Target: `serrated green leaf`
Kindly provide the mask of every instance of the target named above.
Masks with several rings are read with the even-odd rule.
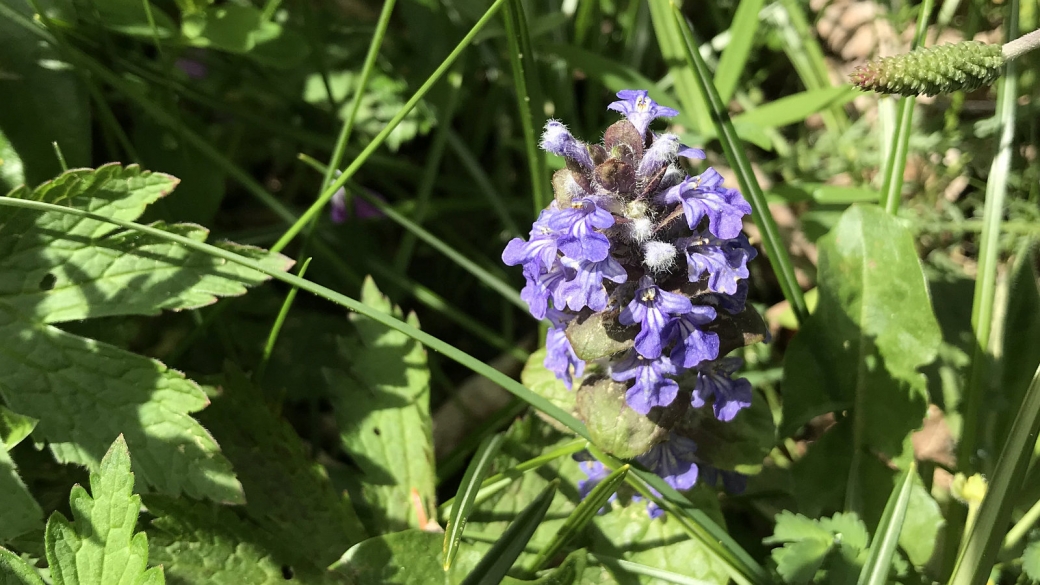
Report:
[[[224,454],[232,463],[244,490],[246,502],[245,512],[256,526],[271,536],[270,549],[278,553],[280,558],[298,568],[306,563],[323,570],[347,549],[367,536],[349,501],[334,489],[322,466],[307,456],[307,448],[289,424],[273,414],[264,402],[262,394],[256,390],[241,371],[229,365],[222,392],[198,418],[219,440]]]
[[[0,218],[0,334],[5,341],[5,351],[0,354],[0,394],[15,411],[41,420],[35,431],[38,440],[46,441],[59,460],[95,467],[114,437],[122,433],[135,453],[135,468],[141,481],[166,493],[180,493],[230,502],[242,501],[241,488],[211,436],[187,414],[202,409],[208,401],[197,385],[157,362],[55,329],[46,323],[113,315],[154,314],[163,309],[186,309],[213,303],[218,297],[243,294],[247,286],[266,281],[264,274],[136,232],[123,232],[110,223],[58,213],[16,210]],[[148,205],[171,191],[178,181],[174,177],[113,164],[99,168],[70,171],[32,191],[19,188],[10,196],[61,204],[124,220],[137,219]],[[224,247],[252,258],[271,269],[286,268],[288,259],[253,248],[228,244]],[[205,240],[207,232],[196,225],[158,226],[197,241]]]
[[[443,569],[442,535],[413,529],[372,538],[362,542],[345,552],[334,568],[335,572],[349,577],[353,583],[378,583],[388,585],[457,585],[480,560],[481,556],[479,551],[463,545],[449,571]]]
[[[433,514],[435,499],[435,481],[429,400],[429,372],[426,361],[426,351],[420,343],[367,317],[352,314],[350,318],[358,333],[357,339],[348,340],[349,370],[325,370],[334,393],[333,402],[344,448],[361,469],[361,488],[365,507],[361,508],[361,498],[355,498],[360,514],[374,534],[422,527],[410,493],[415,490],[427,514]],[[389,314],[401,315],[368,277],[362,288],[361,299],[364,304]],[[406,322],[418,328],[418,319],[411,313]]]
[[[918,369],[934,360],[942,340],[911,234],[895,219],[876,206],[854,205],[847,210],[833,230],[819,241],[819,304],[788,348],[784,366],[785,391],[783,436],[789,436],[814,416],[833,411],[852,409],[852,442],[848,445],[853,461],[849,486],[858,491],[848,494],[855,506],[861,505],[863,488],[859,460],[863,452],[877,452],[894,458],[904,454],[907,435],[922,424],[927,402],[925,379]]]
[[[39,420],[16,413],[5,407],[0,404],[0,442],[5,450],[10,450],[18,444],[32,432]]]
[[[1029,578],[1034,581],[1040,581],[1040,541],[1031,541],[1025,548],[1021,556],[1022,565],[1022,569]]]
[[[8,17],[0,17],[0,73],[0,93],[3,97],[3,105],[0,109],[0,129],[10,142],[23,165],[24,180],[34,186],[62,171],[52,144],[57,141],[68,164],[73,167],[88,165],[91,159],[91,119],[88,95],[81,76],[75,72],[59,50],[49,43],[41,42],[37,36]],[[31,19],[34,11],[29,3],[18,0],[0,0],[0,7],[27,21]]]
[[[14,462],[5,448],[0,447],[0,542],[4,542],[43,526],[43,513],[40,507],[28,490],[18,473]]]
[[[72,488],[70,503],[74,520],[70,523],[60,512],[55,512],[48,521],[45,534],[46,554],[52,577],[56,585],[151,585],[164,583],[162,568],[147,569],[148,553],[148,539],[144,533],[134,533],[140,506],[140,496],[133,495],[134,475],[131,471],[131,459],[125,440],[120,435],[103,458],[98,471],[90,474],[90,494],[78,484]]]
[[[44,585],[44,582],[36,571],[23,560],[12,552],[0,546],[0,585]]]
[[[67,214],[13,210],[0,218],[0,301],[33,321],[52,323],[110,315],[155,314],[161,311],[195,308],[215,302],[220,297],[241,295],[251,286],[268,280],[264,274],[148,236],[121,230],[109,223],[74,217]],[[10,197],[64,204],[114,218],[134,221],[148,205],[172,191],[179,181],[174,177],[142,170],[134,165],[124,167],[112,163],[94,170],[73,170],[30,191],[23,188],[10,193]],[[252,247],[223,244],[228,250],[256,259],[272,269],[284,269],[292,264],[287,258]],[[157,225],[163,229],[203,242],[209,233],[202,227],[187,225]]]
[[[286,583],[288,574],[295,583],[321,585],[343,582],[326,572],[300,571],[270,550],[269,545],[254,524],[239,517],[231,508],[183,499],[149,496],[145,499],[149,512],[156,516],[148,526],[150,563],[162,566],[170,585],[273,585]]]
[[[774,549],[771,554],[784,583],[803,584],[812,582],[831,583],[854,583],[867,554],[868,536],[865,526],[855,513],[839,513],[830,518],[815,520],[785,510],[776,516],[774,535],[763,540],[764,544],[785,544],[780,548]]]
[[[38,440],[46,440],[58,461],[81,464],[96,469],[108,444],[121,432],[136,452],[134,466],[141,481],[169,494],[181,493],[228,502],[243,501],[241,487],[211,435],[188,415],[207,406],[208,400],[197,384],[156,361],[101,343],[69,334],[49,325],[30,323],[0,302],[0,339],[4,339],[4,351],[0,353],[0,395],[15,411],[40,419],[34,433]]]

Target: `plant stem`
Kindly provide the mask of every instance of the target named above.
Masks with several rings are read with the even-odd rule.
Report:
[[[1002,54],[1008,60],[1012,60],[1024,54],[1040,47],[1040,28],[1007,43],[1002,46]]]

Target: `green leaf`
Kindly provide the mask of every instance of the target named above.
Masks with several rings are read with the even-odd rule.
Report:
[[[147,569],[148,553],[148,540],[146,534],[134,532],[141,502],[139,496],[133,494],[134,475],[131,471],[130,455],[125,440],[119,436],[103,459],[98,471],[90,474],[91,494],[79,485],[73,487],[70,497],[70,503],[74,519],[71,523],[59,512],[54,512],[48,521],[45,534],[46,554],[52,578],[57,585],[152,585],[165,583],[162,568]]]
[[[1034,540],[1027,545],[1024,550],[1021,557],[1022,563],[1022,570],[1032,581],[1040,581],[1040,540]]]
[[[716,70],[714,82],[723,103],[727,103],[732,96],[737,86],[741,73],[745,71],[751,48],[757,37],[756,33],[759,25],[759,15],[765,0],[741,0],[734,15],[732,24],[728,30],[730,39],[728,44],[721,54]]]
[[[260,10],[252,6],[236,4],[222,4],[218,6],[210,6],[201,11],[185,15],[181,27],[183,35],[191,45],[234,53],[248,53],[259,43],[273,39],[281,35],[282,27],[274,22],[262,19]]]
[[[1030,242],[1020,248],[1009,279],[1007,307],[1005,311],[1001,351],[1002,366],[999,381],[994,389],[999,392],[999,403],[1012,405],[1021,403],[1034,373],[1040,364],[1040,345],[1034,341],[1040,338],[1040,274],[1036,242]],[[1011,408],[990,408],[997,411],[992,415],[997,419],[991,424],[996,436],[992,440],[998,445],[1006,436],[1005,429],[1009,429],[1017,411]]]
[[[853,86],[845,85],[805,91],[775,100],[734,117],[733,122],[734,126],[753,125],[763,128],[776,128],[803,121],[811,115],[827,108],[844,105],[860,94]],[[873,200],[878,197],[875,191]]]
[[[37,420],[14,412],[5,407],[0,404],[0,442],[6,451],[8,451],[17,445],[32,432],[38,422]]]
[[[0,542],[4,542],[33,530],[41,528],[43,524],[43,512],[19,476],[14,462],[5,448],[0,447]]]
[[[0,585],[44,585],[44,582],[33,568],[18,556],[12,552],[0,546]]]
[[[195,308],[213,303],[220,297],[244,294],[246,287],[266,281],[265,275],[156,238],[119,230],[112,224],[55,213],[13,212],[0,219],[0,302],[36,321],[54,323],[100,316],[138,314],[151,315],[164,309],[177,310]],[[144,171],[135,165],[124,167],[112,163],[94,170],[72,170],[30,192],[20,188],[9,195],[14,198],[60,203],[118,219],[132,220],[141,215],[145,207],[172,191],[179,181],[171,176]],[[252,247],[222,244],[223,248],[261,261],[267,267],[281,271],[291,265],[287,258]],[[159,225],[162,229],[203,242],[209,232],[195,225]]]
[[[853,476],[858,473],[860,456],[869,449],[891,457],[903,455],[906,435],[921,425],[927,402],[924,376],[917,370],[935,359],[941,338],[911,234],[896,220],[874,206],[853,205],[843,215],[837,226],[819,242],[819,305],[789,346],[784,365],[785,388],[783,436],[789,436],[813,417],[828,412],[852,408],[853,424],[852,434]],[[859,480],[851,479],[848,486],[858,488]],[[856,500],[861,496],[846,494]]]
[[[91,159],[91,119],[87,92],[80,78],[53,45],[43,42],[26,28],[5,15],[0,20],[0,55],[4,55],[0,68],[0,93],[3,97],[3,105],[0,109],[0,129],[22,162],[25,181],[34,186],[62,171],[51,143],[58,142],[69,167],[87,166]],[[0,0],[0,7],[28,21],[33,13],[29,3],[21,0]]]
[[[454,585],[461,582],[465,575],[479,562],[481,555],[479,551],[469,547],[463,546],[451,568],[445,572],[442,547],[443,535],[413,529],[372,538],[358,544],[345,552],[334,568],[335,572],[350,577],[353,584],[378,583],[388,585]]]
[[[149,512],[156,516],[148,527],[150,561],[156,565],[161,564],[171,585],[277,585],[286,583],[288,574],[296,583],[307,584],[337,583],[342,581],[322,573],[300,573],[292,566],[272,552],[254,525],[242,519],[231,508],[183,499],[149,496],[145,499]]]
[[[0,129],[0,192],[5,193],[25,183],[24,167],[21,159],[11,143]]]
[[[854,583],[860,567],[866,559],[869,539],[866,528],[856,514],[836,513],[833,517],[813,520],[785,510],[776,516],[776,524],[773,535],[763,540],[764,544],[784,544],[771,552],[778,571],[786,583],[797,584],[816,582],[821,568],[827,571],[826,583]]]
[[[365,316],[352,314],[350,318],[358,333],[358,338],[347,341],[346,355],[352,356],[348,370],[326,370],[329,382],[335,393],[333,403],[344,448],[361,469],[362,499],[365,505],[359,512],[375,534],[401,530],[411,527],[422,528],[411,494],[415,489],[426,513],[433,514],[435,498],[435,479],[429,403],[429,374],[425,349],[420,343]],[[384,313],[400,317],[400,312],[380,292],[369,277],[362,286],[361,302]],[[406,321],[418,328],[418,319],[411,313]]]
[[[110,223],[56,212],[42,213],[20,210],[0,218],[0,331],[6,341],[6,350],[0,357],[0,394],[14,410],[40,420],[35,432],[39,440],[46,440],[59,461],[96,466],[112,440],[121,433],[135,450],[135,469],[143,482],[169,494],[181,492],[228,502],[242,501],[241,489],[211,436],[187,414],[200,410],[209,402],[197,385],[159,363],[55,328],[46,324],[98,316],[157,313],[162,309],[185,309],[212,303],[219,297],[244,293],[247,286],[267,280],[263,274],[151,236],[119,231]],[[12,197],[60,203],[118,219],[133,219],[176,185],[176,179],[130,166],[108,165],[95,170],[72,170],[32,191],[17,189]],[[288,259],[253,248],[225,244],[222,248],[256,259],[267,269],[283,269]],[[206,231],[198,226],[166,225],[167,231],[198,241],[205,241]]]
[[[270,535],[270,550],[277,552],[280,558],[300,569],[305,563],[321,570],[334,561],[348,548],[367,536],[349,501],[334,489],[322,466],[308,457],[308,448],[288,423],[273,414],[264,401],[263,396],[236,367],[229,365],[222,394],[213,399],[213,403],[199,414],[199,421],[212,430],[226,457],[230,460],[243,487],[246,501],[245,513],[260,531]]]

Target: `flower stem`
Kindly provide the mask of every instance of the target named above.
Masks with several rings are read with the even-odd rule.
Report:
[[[1003,45],[1001,50],[1003,55],[1007,60],[1011,60],[1040,47],[1040,28]]]

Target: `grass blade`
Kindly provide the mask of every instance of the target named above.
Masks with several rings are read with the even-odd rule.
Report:
[[[267,365],[268,364],[281,329],[298,292],[298,287],[292,287],[286,297],[281,307],[267,339],[262,355],[261,360],[256,370],[254,377],[254,382],[258,384],[262,381]],[[304,277],[312,259],[309,256],[302,264],[298,272],[300,278]]]
[[[586,439],[576,439],[561,446],[549,452],[523,462],[510,469],[484,480],[476,497],[476,503],[479,504],[506,487],[527,472],[532,471],[559,458],[572,455],[586,448],[587,443]],[[441,517],[450,514],[454,503],[454,497],[441,504],[438,511]]]
[[[913,109],[915,102],[915,97],[905,97],[900,99],[896,126],[891,145],[888,150],[888,156],[881,188],[880,203],[888,213],[895,214],[900,204],[904,173],[907,160],[912,123]],[[932,11],[934,0],[924,0],[920,9],[915,35],[911,50],[923,45],[927,28],[928,19]]]
[[[571,539],[578,535],[615,493],[625,479],[631,466],[624,464],[595,486],[591,492],[580,502],[568,517],[563,525],[548,544],[540,551],[529,567],[529,572],[533,573],[542,568],[545,563],[554,558]]]
[[[524,146],[528,161],[535,215],[549,204],[549,196],[546,190],[546,166],[545,157],[538,145],[538,130],[541,126],[541,116],[538,110],[541,106],[538,89],[532,82],[530,88],[527,80],[537,81],[536,71],[529,72],[525,64],[530,65],[530,69],[536,69],[537,64],[527,32],[526,19],[522,3],[516,0],[508,0],[503,12],[510,63],[519,110],[519,118],[524,139]]]
[[[455,498],[456,504],[453,508],[445,530],[444,545],[444,570],[448,572],[456,555],[469,514],[473,507],[480,485],[491,468],[494,460],[504,440],[505,435],[497,434],[491,436],[481,444],[466,471],[463,477]]]
[[[637,563],[596,554],[590,554],[591,558],[596,562],[611,569],[616,573],[625,573],[650,577],[658,582],[671,583],[678,585],[714,585],[713,583]]]
[[[1020,488],[1029,464],[1037,434],[1040,429],[1040,368],[1038,368],[1016,417],[996,465],[995,471],[977,515],[957,558],[949,585],[981,585],[986,583],[997,557],[1015,501],[1015,496]]]
[[[398,125],[451,67],[459,56],[501,7],[505,0],[496,0],[434,72],[402,107],[399,111],[352,162],[343,173],[328,185],[320,197],[296,220],[270,250],[279,253],[308,224],[318,215],[339,188],[343,187],[367,160],[372,153],[380,147]]]
[[[671,23],[683,37],[685,49],[683,53],[689,69],[696,73],[693,77],[700,89],[700,93],[707,96],[716,130],[726,156],[736,175],[742,192],[749,198],[753,211],[753,218],[762,235],[762,244],[774,270],[785,298],[790,304],[800,323],[809,315],[802,291],[796,279],[792,263],[769,210],[767,200],[757,180],[725,106],[713,85],[708,67],[697,50],[697,44],[692,36],[692,30],[678,9],[673,6]]]
[[[661,52],[675,81],[676,91],[682,106],[683,113],[688,116],[695,131],[702,134],[709,131],[712,121],[704,91],[690,67],[683,67],[687,47],[682,33],[676,25],[669,9],[669,2],[663,1],[649,2],[651,18]]]
[[[740,75],[744,72],[751,49],[755,39],[760,20],[759,15],[765,0],[741,0],[734,15],[732,24],[729,30],[729,43],[721,54],[714,78],[714,82],[723,103],[728,103],[734,92],[740,79]]]
[[[884,585],[889,582],[892,561],[904,523],[916,472],[916,463],[912,463],[905,473],[903,479],[892,491],[878,525],[865,563],[858,580],[858,585]]]
[[[552,481],[509,525],[501,536],[462,583],[462,585],[499,585],[517,558],[521,554],[551,505],[559,484],[559,479]]]

